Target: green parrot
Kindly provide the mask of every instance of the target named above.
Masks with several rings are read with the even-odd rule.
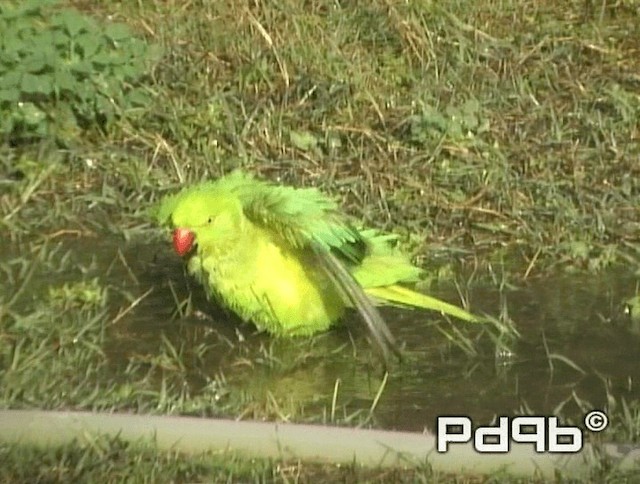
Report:
[[[339,209],[337,203],[314,188],[296,188],[271,184],[237,170],[215,181],[208,181],[186,188],[162,201],[157,212],[158,223],[173,227],[173,246],[177,254],[186,258],[188,270],[206,289],[207,294],[245,320],[274,335],[288,337],[313,334],[327,330],[342,317],[347,307],[356,308],[387,363],[391,351],[399,355],[399,349],[375,305],[390,304],[435,310],[469,322],[479,321],[475,316],[458,307],[412,290],[403,285],[419,281],[422,270],[412,265],[408,257],[391,245],[396,236],[369,229],[357,229]]]

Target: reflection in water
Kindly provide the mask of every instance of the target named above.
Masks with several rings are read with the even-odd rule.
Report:
[[[361,421],[368,415],[383,380],[380,367],[363,333],[350,324],[314,338],[277,340],[260,333],[206,301],[200,287],[187,279],[180,260],[171,253],[169,244],[145,245],[124,244],[119,240],[88,240],[66,241],[58,257],[69,251],[68,271],[34,277],[33,288],[86,277],[99,277],[108,288],[115,315],[150,289],[154,289],[109,328],[109,343],[105,349],[117,380],[128,378],[125,370],[132,361],[140,367],[164,367],[168,373],[178,357],[191,396],[216,387],[215,401],[223,414],[225,408],[243,411],[243,418],[285,418],[326,421],[351,417]],[[621,309],[623,301],[633,295],[635,284],[632,275],[613,272],[588,277],[568,275],[531,281],[507,294],[508,311],[522,337],[510,345],[511,357],[497,359],[495,346],[486,330],[461,323],[452,323],[474,341],[475,355],[466,355],[438,329],[451,330],[450,324],[434,313],[383,307],[383,313],[398,340],[405,343],[404,361],[391,373],[370,422],[380,427],[419,431],[433,427],[436,415],[469,415],[479,424],[489,424],[495,415],[548,414],[564,405],[563,413],[578,420],[583,414],[575,399],[590,402],[587,406],[604,407],[608,391],[617,398],[638,399],[640,393],[633,379],[639,364],[639,335],[631,330]],[[500,297],[493,287],[473,287],[470,294],[475,313],[498,314]],[[177,304],[191,293],[193,313],[183,318],[173,318]],[[448,301],[458,300],[454,288],[433,294]]]

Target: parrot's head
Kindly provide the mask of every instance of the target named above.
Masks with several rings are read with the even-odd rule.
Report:
[[[174,249],[179,256],[188,256],[195,252],[199,245],[212,246],[239,227],[242,219],[241,214],[242,209],[239,199],[231,193],[218,190],[216,185],[205,183],[185,190],[164,200],[158,212],[158,218],[161,223],[170,225],[174,228],[172,236]]]

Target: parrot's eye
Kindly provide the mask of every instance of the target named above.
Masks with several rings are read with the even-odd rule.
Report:
[[[213,217],[209,217],[207,221],[208,224],[211,224],[213,219],[211,218]]]

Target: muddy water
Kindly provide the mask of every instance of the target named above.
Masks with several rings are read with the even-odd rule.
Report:
[[[616,398],[639,399],[640,393],[636,378],[640,364],[640,337],[630,326],[621,309],[623,300],[634,294],[635,280],[631,274],[615,272],[588,277],[567,275],[529,280],[526,285],[506,292],[507,307],[521,337],[508,343],[510,353],[498,353],[487,330],[454,323],[473,343],[474,354],[467,354],[439,330],[452,331],[452,325],[433,313],[384,307],[383,313],[393,333],[405,344],[404,359],[392,372],[370,422],[379,427],[419,431],[432,426],[437,415],[468,415],[480,424],[489,424],[494,415],[549,414],[562,405],[564,414],[577,419],[584,413],[575,400],[587,407],[604,407],[608,392]],[[168,244],[131,243],[108,239],[66,239],[58,253],[60,258],[69,251],[68,270],[34,281],[34,287],[94,276],[108,287],[115,317],[136,298],[152,291],[109,328],[109,341],[105,350],[110,360],[114,379],[121,379],[126,366],[135,361],[142,366],[161,356],[168,340],[180,355],[191,395],[197,395],[209,382],[218,381],[220,408],[243,410],[247,418],[266,415],[331,421],[332,408],[337,420],[368,413],[383,378],[380,366],[355,321],[319,337],[276,341],[207,302],[200,287],[186,277],[180,260],[171,253]],[[473,311],[498,315],[501,299],[495,287],[471,287]],[[458,301],[454,287],[442,284],[433,295],[452,302]],[[176,303],[190,297],[193,312],[182,317],[176,314]]]

